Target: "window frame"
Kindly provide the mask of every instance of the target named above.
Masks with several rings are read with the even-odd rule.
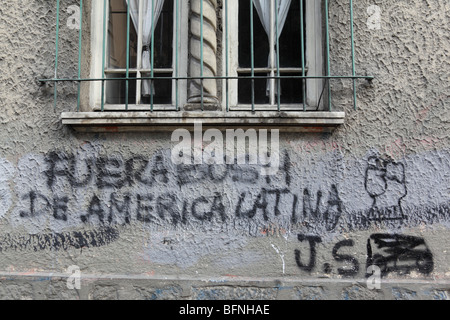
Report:
[[[300,105],[292,110],[259,110],[239,109],[229,110],[226,91],[222,89],[228,81],[223,81],[226,69],[220,66],[225,63],[223,38],[225,32],[219,28],[217,35],[217,42],[223,45],[216,58],[220,61],[217,66],[221,73],[217,78],[220,109],[189,109],[188,95],[190,46],[191,19],[190,15],[192,2],[178,0],[180,5],[179,24],[178,51],[183,54],[179,58],[179,80],[178,103],[179,109],[163,110],[151,110],[148,105],[142,110],[137,110],[120,105],[118,110],[100,109],[103,77],[102,73],[103,31],[103,2],[88,0],[87,5],[88,10],[86,14],[90,25],[79,28],[79,52],[80,56],[78,64],[79,76],[73,79],[58,79],[56,70],[54,78],[40,80],[44,82],[54,82],[54,103],[57,104],[57,83],[69,81],[78,83],[78,106],[77,111],[62,112],[61,119],[63,125],[67,125],[78,132],[102,132],[106,133],[121,132],[154,132],[161,131],[166,132],[175,128],[181,128],[192,129],[195,123],[202,122],[204,129],[211,128],[219,129],[246,128],[253,128],[278,129],[284,132],[313,132],[318,133],[331,132],[345,123],[346,111],[333,111],[326,101],[328,96],[326,90],[316,91],[318,97],[324,94],[321,101],[329,107],[304,110]],[[348,76],[337,76],[329,77],[329,69],[327,75],[315,78],[308,78],[308,81],[318,80],[325,90],[324,84],[329,82],[328,78],[352,79]],[[326,16],[324,12],[328,0],[321,0],[321,5],[312,6],[323,20]],[[308,37],[306,41],[312,41],[321,43],[321,50],[316,50],[315,54],[325,60],[325,52],[322,47],[324,41]],[[369,76],[357,76],[355,68],[353,70],[353,81],[364,78],[370,81],[375,77]],[[313,25],[320,35],[324,27],[317,20]],[[89,49],[82,45],[84,30],[89,32],[89,38],[84,42]],[[82,48],[88,63],[82,64]],[[55,67],[57,71],[58,44],[55,52],[56,58]],[[81,78],[82,70],[86,70],[87,78]],[[322,64],[315,64],[322,70],[325,68]],[[223,0],[223,5],[234,0]],[[59,35],[57,26],[56,37],[58,42]],[[305,0],[311,4],[316,0]],[[225,12],[223,6],[220,15]],[[83,15],[81,9],[80,20]],[[326,56],[329,60],[329,51]],[[352,46],[354,41],[352,33]]]
[[[324,76],[325,72],[325,68],[323,24],[323,1],[311,0],[305,0],[304,16],[305,22],[305,67],[307,76]],[[230,57],[223,59],[222,68],[233,79],[228,81],[228,86],[225,80],[222,85],[222,92],[228,92],[229,97],[222,97],[222,105],[228,105],[230,111],[247,111],[252,109],[252,105],[246,104],[238,103],[238,80],[234,79],[243,69],[239,70],[239,58],[238,54],[239,50],[238,45],[239,41],[238,36],[239,32],[238,19],[228,19],[228,31],[223,31],[222,43],[226,43],[228,33],[228,52],[226,52],[226,47],[223,45],[223,57]],[[306,87],[306,97],[305,106],[307,111],[320,111],[325,110],[326,99],[321,98],[326,81],[322,79],[305,79]],[[276,97],[271,105],[263,104],[255,104],[256,110],[267,111],[274,111],[277,107]],[[303,104],[281,104],[282,111],[296,111],[303,110]],[[237,17],[239,14],[239,4],[234,5],[228,5],[228,17]],[[225,6],[222,15],[223,22],[227,20]],[[256,15],[253,19],[260,19]],[[272,83],[276,83],[276,80],[271,80]]]
[[[178,0],[178,7],[179,11],[178,16],[178,30],[176,28],[176,13],[177,5],[173,5],[174,14],[173,23],[173,51],[172,49],[173,58],[172,77],[175,77],[176,64],[178,61],[178,77],[183,78],[187,78],[188,68],[188,43],[189,33],[188,29],[189,13],[189,5],[188,1]],[[90,45],[91,49],[90,70],[90,77],[93,79],[101,79],[103,76],[103,44],[104,28],[103,30],[104,1],[92,1],[91,14],[91,38]],[[97,111],[101,110],[103,104],[103,111],[124,111],[125,104],[110,104],[102,103],[102,81],[91,81],[89,88],[89,111]],[[175,110],[177,102],[181,106],[187,102],[187,90],[183,90],[184,85],[180,79],[178,87],[176,84],[177,80],[172,79],[172,104],[156,104],[153,106],[155,111],[166,111]],[[146,104],[128,104],[128,111],[148,111],[150,106]],[[109,0],[106,0],[106,29],[109,25]],[[108,36],[106,31],[105,47],[108,48]],[[130,74],[136,73],[138,68],[129,70]],[[178,59],[174,58],[178,49]],[[106,64],[105,67],[105,74],[108,74]],[[178,32],[178,43],[175,35]],[[108,55],[108,50],[105,50],[105,56]],[[177,1],[177,0],[165,0],[168,1]],[[118,71],[116,70],[110,72],[113,73]],[[105,57],[106,62],[108,57]]]

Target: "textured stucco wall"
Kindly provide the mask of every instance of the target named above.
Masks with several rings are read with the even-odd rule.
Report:
[[[1,298],[136,298],[159,299],[181,298],[346,299],[447,299],[450,287],[449,210],[450,149],[448,108],[450,96],[449,77],[450,4],[444,0],[360,1],[355,2],[355,36],[358,73],[376,76],[372,84],[357,81],[358,111],[353,110],[350,81],[333,81],[333,105],[347,112],[346,123],[331,134],[280,134],[281,164],[277,176],[263,177],[258,166],[206,166],[176,167],[170,161],[170,133],[81,134],[61,125],[59,113],[76,109],[76,85],[59,84],[57,108],[53,108],[53,87],[41,85],[36,79],[53,77],[54,70],[55,4],[47,0],[21,1],[4,0],[0,13],[0,104],[0,248]],[[332,71],[336,74],[351,73],[348,1],[331,1],[330,11]],[[70,15],[64,10],[77,1],[62,1],[60,77],[76,76],[78,32],[65,26]],[[367,267],[375,262],[383,266],[381,290],[367,290],[365,279]],[[80,291],[67,290],[65,280],[67,267],[77,265],[86,277]],[[369,30],[367,7],[377,4],[381,10],[381,29]],[[405,254],[391,254],[379,246],[388,242]]]

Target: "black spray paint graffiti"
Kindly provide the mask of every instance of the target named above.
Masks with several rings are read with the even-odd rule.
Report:
[[[383,277],[393,272],[401,274],[408,274],[412,271],[416,271],[428,276],[434,269],[433,255],[425,243],[424,239],[412,236],[381,234],[374,234],[369,239],[367,245],[367,253],[366,270],[371,266],[378,266]],[[336,243],[332,250],[332,256],[335,262],[346,266],[337,268],[337,273],[344,277],[353,277],[359,274],[360,268],[360,263],[353,255],[339,253],[345,247],[352,248],[356,245],[352,239],[348,239]],[[303,254],[299,248],[294,251],[294,257],[297,265],[302,271],[311,272],[316,268],[317,258],[317,245],[323,242],[319,236],[312,236],[299,234],[297,239],[301,242],[308,242],[309,254]],[[333,268],[330,263],[324,263],[323,268],[323,272],[328,274],[332,272]],[[310,257],[306,260],[303,256]],[[369,277],[370,273],[364,276]]]
[[[223,195],[217,192],[212,196],[202,196],[191,199],[182,199],[180,195],[174,192],[161,194],[157,196],[151,193],[112,193],[101,199],[95,192],[88,201],[86,212],[79,214],[80,222],[89,223],[94,219],[101,224],[130,224],[133,220],[145,223],[162,222],[169,223],[174,226],[181,224],[186,225],[189,219],[208,222],[212,221],[215,216],[219,217],[221,222],[225,222],[231,219],[252,220],[261,216],[266,222],[285,213],[291,215],[290,222],[295,223],[302,221],[307,228],[316,228],[322,224],[328,231],[334,230],[342,213],[342,207],[336,186],[333,185],[323,208],[318,204],[322,197],[322,191],[318,190],[317,202],[314,206],[309,195],[309,190],[305,188],[303,201],[304,207],[303,211],[299,212],[298,207],[298,196],[292,193],[287,189],[262,189],[255,195],[243,192],[240,196],[234,208],[227,208],[224,202]],[[48,215],[59,221],[68,221],[69,215],[69,207],[74,200],[67,196],[54,196],[50,198],[35,191],[31,191],[21,197],[23,202],[29,209],[20,211],[20,218],[32,218],[43,215]],[[291,203],[292,208],[289,212],[280,208],[280,203]],[[234,216],[226,213],[232,210],[234,211]]]
[[[97,230],[78,231],[62,233],[39,234],[23,236],[21,235],[5,235],[0,238],[0,252],[15,251],[33,251],[50,250],[54,251],[67,250],[71,248],[76,249],[90,248],[106,246],[119,239],[119,232],[116,228],[108,227],[104,227]]]
[[[48,211],[50,211],[55,219],[58,220],[67,221],[67,213],[68,207],[69,197],[65,196],[61,197],[54,197],[52,201],[43,195],[35,191],[30,191],[29,193],[22,196],[22,200],[29,201],[29,211],[20,211],[20,217],[23,218],[32,217],[36,217],[46,213]]]
[[[244,166],[235,164],[229,164],[220,166],[200,164],[201,165],[178,165],[176,171],[177,169],[178,184],[181,186],[206,180],[213,182],[222,182],[229,176],[233,182],[238,182],[248,184],[250,185],[258,182],[261,177],[261,167],[256,165],[248,165]],[[291,186],[291,163],[289,153],[285,152],[283,162],[280,166],[278,172],[282,174],[284,178],[284,182],[286,186]],[[263,177],[267,184],[271,182],[271,176],[269,175]],[[247,154],[247,162],[249,162],[249,158]],[[234,162],[237,163],[237,158]]]
[[[110,188],[120,189],[126,186],[132,186],[138,183],[148,186],[151,186],[159,182],[168,183],[168,171],[164,164],[164,158],[160,155],[156,155],[152,161],[142,156],[138,156],[125,160],[116,157],[78,158],[76,156],[60,152],[50,152],[45,159],[48,168],[45,173],[47,177],[47,186],[51,189],[59,179],[65,179],[71,187],[76,188],[86,187],[93,184],[100,190]]]
[[[258,211],[262,211],[262,214],[265,221],[269,221],[269,215],[268,211],[269,203],[267,199],[269,195],[275,195],[274,207],[273,212],[274,216],[280,216],[281,214],[279,208],[280,200],[282,195],[286,195],[291,193],[286,189],[276,189],[270,190],[266,189],[262,189],[256,198],[251,209],[246,211],[242,209],[243,203],[247,196],[247,193],[242,193],[239,199],[235,212],[235,217],[245,217],[252,218],[256,215]]]
[[[211,222],[216,215],[222,223],[231,219],[256,219],[260,217],[267,222],[273,217],[288,215],[292,224],[304,221],[306,226],[315,227],[322,224],[329,232],[335,228],[342,214],[342,202],[339,197],[337,185],[332,185],[328,195],[318,189],[315,204],[307,187],[298,193],[291,191],[291,166],[289,154],[285,152],[277,177],[261,176],[259,166],[239,166],[234,164],[221,166],[209,165],[179,165],[172,168],[163,154],[156,154],[151,160],[139,155],[126,160],[115,156],[105,157],[81,157],[61,152],[51,152],[45,158],[46,167],[45,174],[47,188],[52,191],[50,195],[33,190],[20,196],[27,208],[20,211],[20,218],[32,218],[48,214],[58,221],[69,221],[70,208],[80,208],[80,204],[76,203],[72,195],[59,195],[60,191],[68,188],[75,192],[79,189],[91,188],[92,194],[83,204],[85,212],[75,213],[83,223],[89,223],[95,220],[102,224],[128,224],[134,220],[146,223],[170,223],[175,226],[182,224],[186,225],[189,219],[206,222]],[[231,207],[227,207],[222,199],[223,195],[216,193],[212,196],[203,196],[182,198],[178,192],[168,192],[161,194],[160,187],[169,183],[171,179],[176,179],[172,189],[203,182],[222,183],[226,178],[237,184],[253,186],[265,183],[270,184],[273,179],[285,186],[280,188],[267,188],[263,187],[259,190],[241,192],[237,199],[231,199]],[[301,203],[304,207],[302,212],[298,208]],[[130,186],[139,191],[129,191]]]
[[[359,263],[356,258],[349,255],[344,255],[337,252],[343,247],[353,247],[354,245],[353,240],[345,240],[337,243],[334,247],[332,251],[332,255],[336,262],[351,264],[351,267],[337,269],[339,275],[347,277],[355,276],[359,271]],[[317,236],[311,236],[299,234],[297,239],[301,242],[307,241],[309,244],[309,260],[307,264],[302,263],[302,257],[301,252],[298,248],[294,252],[295,260],[298,267],[302,270],[308,272],[312,272],[316,266],[317,244],[322,243],[322,239]],[[325,273],[331,273],[332,269],[331,265],[328,263],[324,263],[323,269]]]
[[[372,219],[374,211],[373,212],[372,208],[364,210],[345,212],[345,218],[346,222],[345,229],[349,232],[365,230],[369,230],[375,223],[380,227],[385,227],[391,229],[397,229],[403,225],[410,227],[420,226],[424,224],[424,223],[428,225],[443,223],[448,223],[450,220],[450,201],[442,203],[426,206],[406,205],[402,205],[402,210],[404,213],[404,220],[386,220]]]
[[[376,157],[370,157],[368,160],[368,166],[366,170],[365,181],[365,189],[373,200],[372,206],[369,212],[368,219],[380,221],[387,220],[402,220],[406,218],[402,208],[402,201],[407,194],[405,174],[405,166],[401,163],[394,162],[390,160],[383,160]]]
[[[321,190],[317,191],[316,204],[315,209],[313,209],[311,201],[310,191],[308,189],[304,189],[303,196],[303,216],[306,223],[311,222],[312,217],[312,223],[316,225],[320,223],[325,224],[325,228],[328,232],[334,230],[337,225],[342,214],[342,202],[339,196],[338,190],[336,185],[332,185],[327,203],[327,207],[324,212],[320,212],[320,205],[323,195]],[[297,222],[297,216],[293,214],[292,222]]]
[[[354,245],[354,241],[350,239],[346,240],[341,241],[335,245],[332,251],[332,255],[335,260],[335,261],[344,263],[346,262],[348,263],[352,266],[348,268],[338,268],[338,274],[343,275],[341,276],[348,277],[355,276],[359,271],[359,265],[358,260],[350,255],[340,254],[337,252],[343,247],[353,247]]]
[[[317,236],[310,236],[298,234],[298,239],[300,242],[307,241],[309,244],[310,251],[308,264],[303,264],[301,260],[301,251],[297,249],[296,251],[295,249],[295,260],[299,268],[305,271],[310,272],[314,269],[316,262],[316,244],[322,242],[321,238]]]
[[[373,234],[367,242],[367,265],[377,265],[381,270],[381,274],[384,276],[391,272],[397,272],[401,274],[408,274],[412,271],[415,270],[423,274],[429,274],[434,270],[433,256],[426,244],[424,239],[412,236],[383,234]]]
[[[370,209],[346,213],[337,184],[331,184],[329,189],[292,188],[291,162],[289,154],[285,152],[277,175],[272,177],[260,176],[260,167],[248,165],[185,165],[173,166],[163,151],[149,158],[139,155],[126,159],[116,156],[82,156],[57,152],[51,152],[45,156],[45,175],[37,178],[37,186],[18,195],[21,201],[18,213],[23,220],[42,216],[75,226],[78,222],[84,227],[92,223],[102,226],[112,226],[129,224],[133,221],[167,227],[184,226],[188,228],[195,226],[206,227],[208,222],[242,227],[244,231],[251,228],[253,234],[259,234],[268,224],[316,235],[337,230],[363,230],[382,220],[386,223],[398,224],[408,217],[408,225],[417,221],[409,219],[412,215],[423,216],[430,221],[450,221],[449,203],[427,208],[406,208],[402,201],[406,195],[405,165],[373,157],[369,158],[364,182],[366,190],[372,198]],[[239,191],[231,195],[214,192],[215,184],[228,184]],[[211,187],[208,195],[192,194],[198,185],[204,186],[209,183]],[[339,252],[339,248],[333,256],[339,259]],[[300,265],[309,266],[301,258]],[[183,189],[190,191],[189,195],[184,195]]]
[[[140,155],[124,160],[117,157],[79,158],[74,155],[58,152],[51,152],[44,158],[48,168],[45,172],[47,179],[47,185],[51,190],[58,180],[64,180],[73,188],[80,188],[94,185],[97,189],[120,189],[124,187],[137,185],[148,186],[153,186],[159,183],[169,183],[169,174],[168,163],[171,159],[167,159],[161,154],[155,155],[151,160]],[[259,166],[253,165],[244,166],[235,164],[229,164],[220,166],[203,164],[201,165],[179,165],[175,166],[177,181],[179,186],[207,181],[218,183],[223,181],[229,176],[233,182],[248,184],[254,184],[261,178]],[[291,184],[290,163],[289,153],[285,152],[284,161],[279,170],[284,176],[284,181],[287,186]],[[264,176],[265,182],[270,183],[271,178]]]

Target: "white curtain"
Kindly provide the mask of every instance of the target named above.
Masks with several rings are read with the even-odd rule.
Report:
[[[254,5],[261,21],[265,31],[270,39],[271,25],[270,18],[271,2],[272,0],[253,0]],[[278,0],[278,8],[276,8],[276,12],[278,24],[278,39],[274,40],[279,40],[283,30],[286,21],[290,6],[292,0]],[[267,87],[267,96],[270,92],[270,83],[268,80]],[[269,60],[268,66],[270,66],[270,55]],[[276,54],[276,48],[275,50],[275,56]]]
[[[143,31],[142,29],[143,37],[142,68],[145,69],[151,69],[151,63],[150,56],[152,32],[152,27],[154,23],[154,28],[156,28],[163,6],[165,0],[142,0],[140,1],[144,1],[143,6]],[[130,0],[126,0],[130,7],[130,13],[135,29],[138,30],[139,26],[139,4],[140,0]],[[152,85],[151,80],[142,80],[142,96],[150,96],[154,91]],[[153,10],[151,9],[153,4]]]

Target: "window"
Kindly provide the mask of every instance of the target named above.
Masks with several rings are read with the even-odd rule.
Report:
[[[324,80],[316,79],[302,80],[301,76],[324,76],[323,58],[322,13],[321,1],[291,0],[268,1],[262,0],[237,0],[237,5],[228,5],[228,17],[238,17],[238,19],[228,19],[228,36],[229,74],[233,77],[238,77],[237,81],[229,81],[229,89],[231,93],[229,102],[232,109],[240,110],[253,108],[260,110],[268,110],[280,108],[284,110],[314,110],[323,109],[323,103],[320,99],[324,84]]]
[[[268,1],[264,0],[233,0],[227,2],[227,15],[238,19],[229,19],[226,24],[229,45],[227,53],[222,51],[223,60],[229,61],[228,75],[240,79],[226,81],[225,94],[222,105],[230,104],[233,110],[274,110],[278,108],[285,110],[318,110],[324,80],[302,79],[298,76],[316,75],[323,76],[321,13],[321,1],[291,0]],[[151,104],[153,110],[174,110],[174,106],[180,104],[179,95],[188,90],[186,80],[181,83],[172,79],[180,75],[180,59],[184,64],[185,71],[187,57],[179,57],[185,50],[172,50],[179,43],[183,43],[177,33],[186,28],[179,28],[180,21],[175,21],[176,11],[175,0],[154,0],[150,1],[128,0],[109,0],[105,13],[99,0],[95,11],[107,15],[107,34],[105,44],[106,50],[97,50],[93,58],[104,64],[104,75],[99,72],[98,63],[93,63],[98,78],[119,79],[93,83],[94,89],[103,99],[94,103],[94,110],[124,110],[125,104],[127,111],[140,110],[148,110]],[[198,100],[205,101],[214,80],[208,79],[201,80],[194,79],[190,82],[204,87],[202,93],[197,92]],[[207,52],[211,39],[204,39],[203,49],[203,76],[220,76],[216,71],[208,73]],[[156,77],[156,80],[122,80],[128,77],[135,79]],[[202,76],[191,69],[190,76]],[[95,27],[100,38],[102,28]],[[203,7],[205,21],[210,22]],[[213,47],[215,56],[221,54]],[[105,53],[105,62],[99,52]],[[191,85],[188,89],[195,92],[195,88]],[[184,96],[182,104],[187,100]],[[129,12],[130,19],[126,19]]]
[[[55,106],[57,102],[58,82],[72,81],[78,84],[77,112],[62,112],[62,122],[82,131],[161,130],[182,126],[191,128],[195,122],[202,121],[204,129],[210,126],[217,128],[260,126],[297,131],[330,131],[344,123],[345,112],[337,111],[332,102],[331,81],[337,79],[353,81],[353,100],[356,108],[356,80],[361,79],[372,80],[371,76],[356,75],[353,27],[353,1],[349,0],[349,35],[345,32],[347,20],[332,21],[339,24],[336,34],[341,43],[350,37],[352,50],[348,56],[352,58],[352,74],[332,75],[330,65],[330,27],[329,0],[112,0],[80,1],[80,13],[81,27],[76,38],[68,39],[63,43],[72,44],[79,40],[78,76],[58,80],[59,13],[57,16],[55,78],[41,80],[55,82]],[[58,13],[61,0],[57,0]]]
[[[187,40],[186,27],[181,28],[180,21],[185,22],[187,10],[185,2],[170,0],[108,0],[105,12],[102,1],[94,1],[93,9],[92,31],[96,40],[93,41],[93,55],[91,67],[91,73],[94,78],[118,79],[101,82],[92,82],[91,87],[91,107],[95,110],[117,111],[122,110],[132,111],[149,110],[151,105],[154,110],[174,110],[174,106],[179,102],[180,98],[186,99],[175,78],[186,74],[186,57],[179,55],[187,52],[186,48],[187,44],[180,35]],[[105,43],[102,42],[103,34],[103,26],[97,22],[103,20],[102,14],[107,17]],[[180,19],[180,13],[185,15]]]

